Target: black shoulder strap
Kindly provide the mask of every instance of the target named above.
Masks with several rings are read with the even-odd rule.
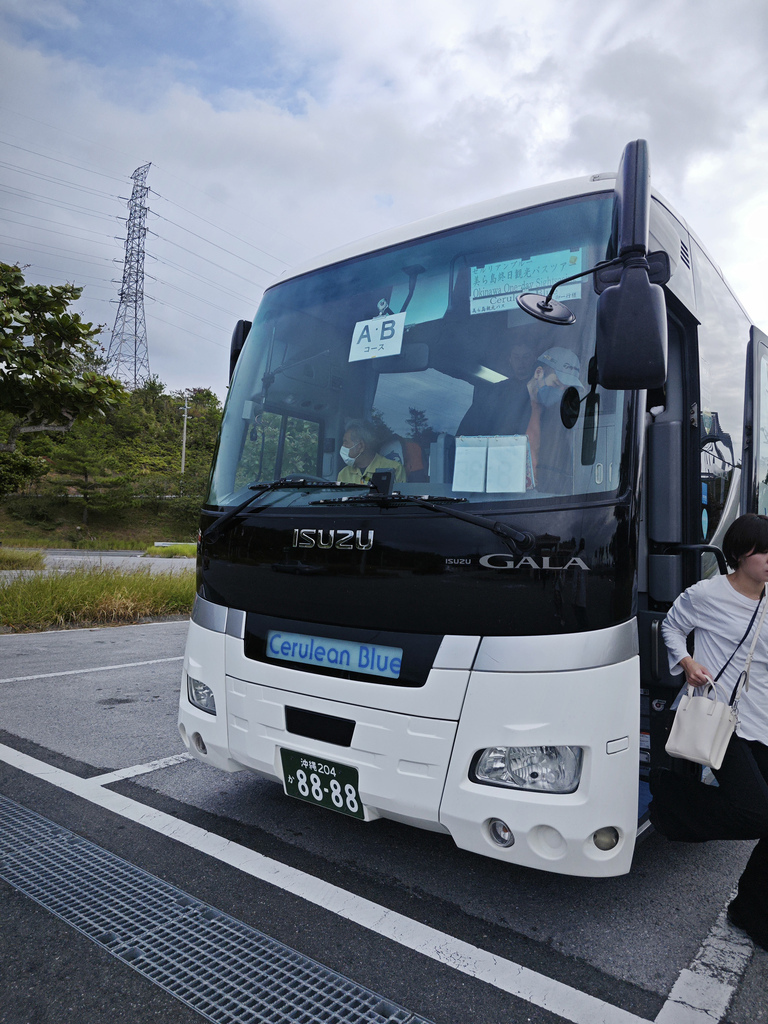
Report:
[[[737,652],[747,637],[751,630],[761,605],[762,600],[765,595],[765,588],[761,595],[754,612],[751,618],[748,626],[744,634],[731,655],[713,681],[717,682],[723,674]]]

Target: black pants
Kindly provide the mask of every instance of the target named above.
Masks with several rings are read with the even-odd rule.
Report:
[[[650,811],[651,820],[661,833],[671,840],[690,842],[731,839],[758,840],[739,882],[738,896],[734,902],[762,930],[768,931],[768,745],[734,736],[729,745],[721,768],[714,772],[719,786],[709,786],[667,771],[652,773],[651,787],[653,795]]]

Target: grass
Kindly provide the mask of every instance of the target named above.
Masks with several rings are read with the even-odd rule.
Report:
[[[144,550],[158,540],[194,542],[199,518],[197,510],[183,521],[174,511],[172,502],[161,503],[159,507],[128,507],[112,515],[100,514],[95,510],[91,511],[88,525],[82,525],[83,504],[75,499],[67,500],[40,499],[40,508],[25,509],[19,503],[18,496],[10,496],[0,503],[0,537],[3,547],[28,548],[71,548],[83,550]]]
[[[0,628],[6,632],[29,632],[50,629],[126,624],[150,618],[189,614],[194,599],[195,575],[193,569],[170,573],[151,573],[148,569],[124,570],[91,566],[60,573],[18,576],[0,583]]]
[[[42,552],[35,550],[15,550],[4,547],[0,547],[0,570],[21,570],[25,569],[34,570],[45,568],[45,560]]]
[[[153,545],[147,548],[145,553],[147,556],[168,558],[179,557],[196,557],[196,543],[189,543],[187,544],[176,544],[158,547]]]
[[[0,526],[0,539],[2,547],[115,551],[124,550],[128,551],[145,550],[153,545],[154,541],[168,532],[170,540],[182,531],[172,529],[164,530],[154,527],[137,528],[134,532],[127,528],[108,530],[104,529],[90,533],[84,533],[76,528],[45,531],[39,527],[13,524],[3,530]],[[0,523],[3,516],[0,512]]]

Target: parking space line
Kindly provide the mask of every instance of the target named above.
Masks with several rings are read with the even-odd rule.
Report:
[[[690,967],[681,972],[664,1006],[656,1018],[655,1024],[702,1024],[722,1020],[753,952],[753,945],[747,936],[728,924],[724,907]],[[728,902],[736,895],[734,889]]]
[[[16,677],[0,679],[0,684],[6,684],[76,675],[138,667],[183,660],[183,655],[136,662],[101,666],[71,670]]]
[[[80,778],[0,743],[0,759],[7,764],[191,848],[316,905],[403,946],[555,1014],[574,1024],[648,1024],[646,1019],[454,937],[194,825],[104,788],[106,780],[120,772],[89,779]],[[681,974],[654,1024],[716,1024],[721,1020],[751,953],[751,944],[740,943],[721,915],[692,965]]]
[[[179,754],[163,758],[144,764],[131,766],[108,773],[90,778],[90,782],[103,786],[109,785],[115,782],[160,770],[193,759],[189,753],[184,752]]]

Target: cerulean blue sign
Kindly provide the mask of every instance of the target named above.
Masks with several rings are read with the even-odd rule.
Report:
[[[365,674],[395,679],[399,677],[402,658],[402,649],[372,644],[366,644],[270,630],[267,635],[267,654],[273,658],[323,668],[342,669]]]

